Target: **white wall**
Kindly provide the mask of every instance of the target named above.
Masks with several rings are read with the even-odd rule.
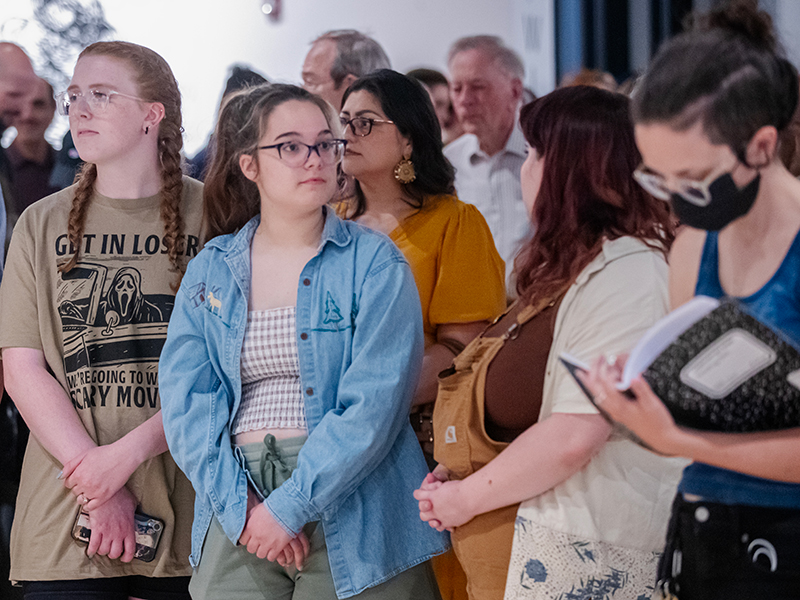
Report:
[[[776,0],[775,5],[775,9],[772,15],[788,58],[796,66],[800,66],[800,1],[796,0]]]
[[[260,12],[260,0],[101,0],[108,21],[116,30],[115,38],[131,41],[150,47],[164,56],[174,70],[184,97],[185,150],[190,155],[203,145],[211,128],[229,64],[237,62],[248,64],[272,80],[299,82],[302,63],[310,41],[328,29],[356,28],[372,36],[385,48],[396,70],[404,71],[421,65],[445,70],[448,45],[461,36],[483,33],[500,36],[521,53],[525,54],[520,3],[513,0],[282,0],[283,14],[279,23],[272,22]],[[32,11],[32,0],[3,0],[0,4],[0,24],[15,17],[28,18]],[[33,53],[34,28],[19,30],[18,21],[0,31],[0,37],[23,43]],[[537,78],[552,71],[546,55],[537,56]],[[526,4],[551,6],[553,0],[525,0]],[[552,40],[553,23],[543,23]],[[539,94],[549,90],[534,89]]]
[[[526,67],[525,85],[538,96],[548,93],[556,87],[556,61],[555,0],[514,0],[511,18],[511,27],[507,35],[503,36],[509,45],[518,51]]]

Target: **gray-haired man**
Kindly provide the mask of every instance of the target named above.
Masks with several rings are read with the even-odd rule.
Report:
[[[456,190],[461,200],[475,205],[484,216],[492,232],[497,249],[506,264],[507,288],[510,297],[515,295],[509,276],[513,267],[513,261],[522,243],[530,233],[529,218],[521,197],[520,170],[526,156],[524,137],[516,123],[523,90],[524,67],[519,57],[498,38],[493,36],[473,36],[459,39],[451,47],[448,58],[452,102],[457,117],[466,133],[445,148],[445,154],[456,169]]]
[[[390,61],[381,46],[373,39],[355,30],[334,30],[325,33],[313,41],[302,68],[303,87],[309,91],[320,96],[331,104],[338,112],[341,108],[342,96],[349,85],[361,76],[382,68],[391,68]]]

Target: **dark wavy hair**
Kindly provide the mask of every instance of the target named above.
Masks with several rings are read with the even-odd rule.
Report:
[[[523,247],[515,262],[518,295],[523,301],[531,303],[555,294],[574,279],[600,253],[604,241],[630,235],[667,254],[674,237],[674,225],[668,204],[649,195],[631,177],[641,159],[635,143],[628,98],[620,94],[586,86],[576,86],[559,89],[524,106],[519,119],[527,142],[544,160],[542,182],[534,205],[533,214],[536,230],[530,241]]]
[[[700,122],[712,143],[728,145],[746,165],[744,153],[748,142],[760,127],[772,125],[781,133],[790,123],[798,104],[798,73],[794,66],[780,54],[771,20],[767,13],[758,10],[756,2],[741,0],[696,19],[692,30],[675,37],[660,48],[638,88],[633,100],[632,113],[635,123],[665,123],[677,131],[683,131]]]
[[[373,95],[379,102],[388,119],[394,122],[400,133],[410,139],[412,146],[411,158],[417,178],[412,182],[403,186],[406,193],[414,202],[415,208],[421,208],[427,197],[442,194],[454,194],[455,170],[442,153],[443,148],[440,125],[428,93],[418,81],[390,69],[381,69],[358,79],[344,92],[343,105],[351,93],[363,90]],[[360,186],[356,180],[354,202],[356,208],[350,218],[361,216],[366,211],[366,202]]]

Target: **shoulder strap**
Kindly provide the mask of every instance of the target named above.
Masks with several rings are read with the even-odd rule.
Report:
[[[525,307],[517,314],[516,322],[512,324],[503,336],[506,339],[514,339],[519,333],[519,328],[546,309],[555,305],[562,298],[573,282],[570,283],[562,287],[557,293],[542,299],[531,305]]]

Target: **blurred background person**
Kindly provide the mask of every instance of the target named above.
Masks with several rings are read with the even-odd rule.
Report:
[[[67,131],[62,140],[62,144],[61,149],[56,152],[54,168],[51,170],[50,185],[59,190],[74,184],[76,174],[78,173],[83,163],[76,148],[70,131]]]
[[[45,133],[55,116],[56,104],[52,87],[46,80],[39,78],[24,103],[22,110],[14,122],[17,135],[6,151],[10,166],[12,199],[7,216],[8,228],[12,229],[22,211],[36,201],[57,191],[49,182],[55,161],[56,150],[45,140]]]
[[[313,41],[302,67],[303,87],[310,92],[318,95],[331,104],[337,112],[341,109],[344,92],[357,78],[379,69],[390,69],[391,65],[388,57],[382,47],[373,39],[355,30],[332,30],[323,34]]]
[[[38,80],[27,54],[17,45],[7,42],[0,42],[0,135],[8,128],[13,125],[24,109],[27,96],[34,91]],[[0,217],[0,240],[4,240],[5,244],[0,261],[1,267],[10,232],[6,233],[7,227],[6,216],[13,206],[11,183],[11,166],[6,151],[0,146],[0,197],[3,201]]]
[[[267,78],[243,65],[233,65],[230,70],[230,75],[227,80],[220,102],[220,108],[231,94],[246,88],[268,83]],[[185,170],[188,175],[204,182],[208,165],[211,163],[211,156],[214,150],[214,138],[212,133],[209,137],[207,144],[190,159],[186,159],[186,166]]]
[[[9,567],[9,538],[22,464],[22,458],[28,435],[28,430],[9,396],[4,391],[0,403],[0,598],[22,598],[21,589],[11,587],[8,579]],[[20,47],[8,42],[0,42],[0,136],[22,111],[27,94],[35,85],[37,78],[28,57]],[[10,165],[4,149],[0,146],[0,241],[5,241],[6,215],[5,203],[11,201],[10,176]],[[5,247],[0,245],[0,279],[2,277]],[[3,389],[2,365],[0,361],[0,390]]]
[[[623,81],[619,86],[616,91],[631,98],[632,98],[636,90],[641,78],[641,73],[635,73]]]
[[[432,416],[439,372],[450,365],[454,357],[505,307],[504,268],[484,219],[475,207],[459,201],[453,194],[453,169],[442,153],[441,133],[432,103],[422,85],[408,77],[390,70],[379,70],[357,80],[346,92],[341,116],[347,146],[342,165],[344,172],[355,179],[355,196],[342,206],[341,212],[350,218],[388,235],[404,254],[414,275],[422,306],[425,351],[422,372],[415,394],[412,422],[430,467],[434,466],[432,454]],[[466,579],[457,561],[451,552],[432,561],[444,600],[466,597]]]
[[[779,154],[784,164],[791,174],[796,177],[800,177],[800,110],[795,110],[794,116],[789,124],[781,134],[779,149]]]
[[[452,101],[456,116],[466,133],[445,148],[444,153],[456,169],[455,185],[458,196],[462,201],[475,205],[483,215],[493,235],[496,247],[505,263],[507,293],[511,298],[516,294],[510,279],[514,259],[523,241],[530,235],[530,223],[522,197],[520,182],[520,170],[526,156],[524,136],[517,125],[517,115],[523,92],[524,67],[520,58],[497,37],[482,35],[458,39],[451,47],[448,58]]]
[[[430,95],[442,132],[442,140],[445,145],[459,137],[464,133],[455,115],[450,96],[449,84],[445,75],[436,70],[427,68],[418,68],[407,72],[407,75],[422,83]]]
[[[575,73],[569,73],[562,78],[559,87],[579,86],[580,85],[589,86],[614,92],[618,90],[618,85],[613,75],[603,70],[582,68],[581,70]]]

